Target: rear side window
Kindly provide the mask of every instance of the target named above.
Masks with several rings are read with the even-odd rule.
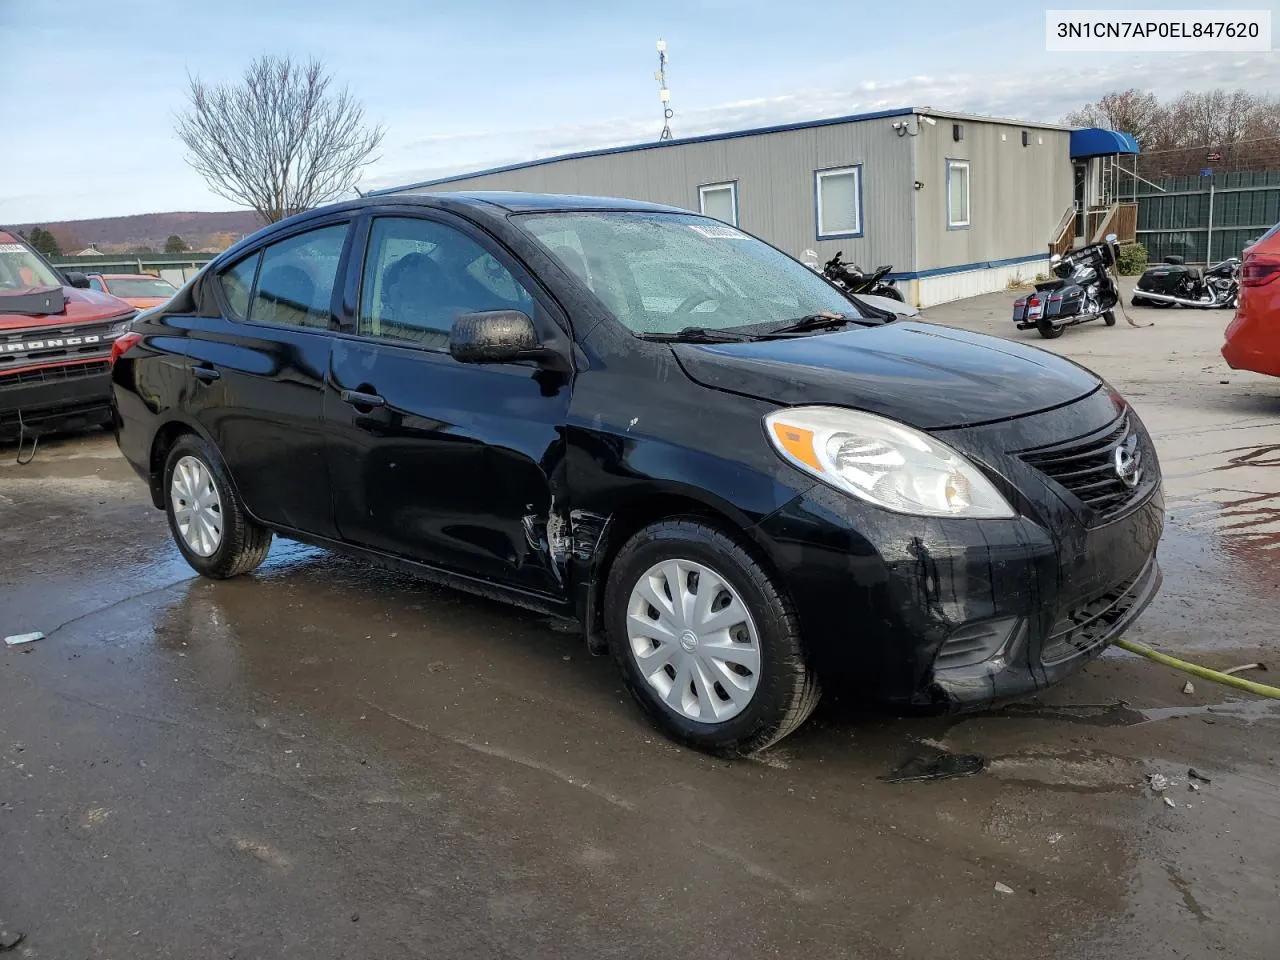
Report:
[[[283,326],[330,329],[331,301],[348,225],[344,223],[320,228],[287,238],[264,248],[248,312],[248,319],[254,322]]]
[[[102,281],[97,278],[89,278],[89,284],[91,289],[101,292],[104,291]]]
[[[261,257],[260,252],[243,259],[220,273],[218,277],[219,284],[236,319],[246,319],[258,264]]]

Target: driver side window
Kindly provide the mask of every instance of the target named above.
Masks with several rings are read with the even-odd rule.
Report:
[[[492,310],[518,310],[531,315],[535,307],[532,296],[499,261],[469,237],[451,226],[424,219],[404,217],[380,217],[373,221],[363,273],[358,329],[361,335],[405,342],[438,350],[447,349],[450,328],[458,314]]]

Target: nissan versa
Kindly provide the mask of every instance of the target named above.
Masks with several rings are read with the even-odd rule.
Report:
[[[274,534],[355,554],[532,608],[579,618],[591,648],[610,651],[638,702],[671,737],[723,755],[752,752],[794,731],[814,708],[823,685],[914,707],[972,709],[1035,691],[1074,672],[1128,626],[1159,589],[1160,473],[1150,437],[1128,403],[1096,375],[1058,356],[1002,340],[899,319],[848,297],[790,257],[729,225],[672,208],[612,199],[496,193],[378,195],[292,217],[222,253],[166,305],[142,315],[112,352],[119,445],[167,513],[177,547],[196,571],[215,579],[246,573],[262,562]]]

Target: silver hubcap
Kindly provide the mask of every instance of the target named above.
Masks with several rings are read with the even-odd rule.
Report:
[[[668,709],[683,717],[708,723],[725,722],[745,709],[757,689],[760,668],[760,641],[750,613],[736,591],[717,572],[695,561],[675,559],[656,564],[643,574],[631,592],[627,612],[627,631],[632,656],[646,682],[657,692]]]
[[[209,469],[197,458],[185,455],[176,464],[171,478],[170,497],[175,523],[183,540],[191,551],[206,558],[216,552],[221,542],[223,525],[220,496]]]

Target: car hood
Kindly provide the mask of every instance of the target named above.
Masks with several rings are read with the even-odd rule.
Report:
[[[1006,340],[923,323],[900,322],[833,333],[774,340],[708,345],[679,343],[672,346],[684,370],[694,381],[710,388],[743,394],[783,405],[828,404],[849,407],[889,417],[922,429],[942,429],[1009,419],[1069,403],[1095,391],[1103,382],[1095,374],[1054,354]]]
[[[32,314],[5,312],[4,297],[0,295],[0,331],[38,329],[48,327],[64,327],[76,324],[98,322],[131,313],[133,309],[128,303],[111,295],[89,289],[82,289],[63,286],[62,291],[65,306],[61,313],[51,314]]]

